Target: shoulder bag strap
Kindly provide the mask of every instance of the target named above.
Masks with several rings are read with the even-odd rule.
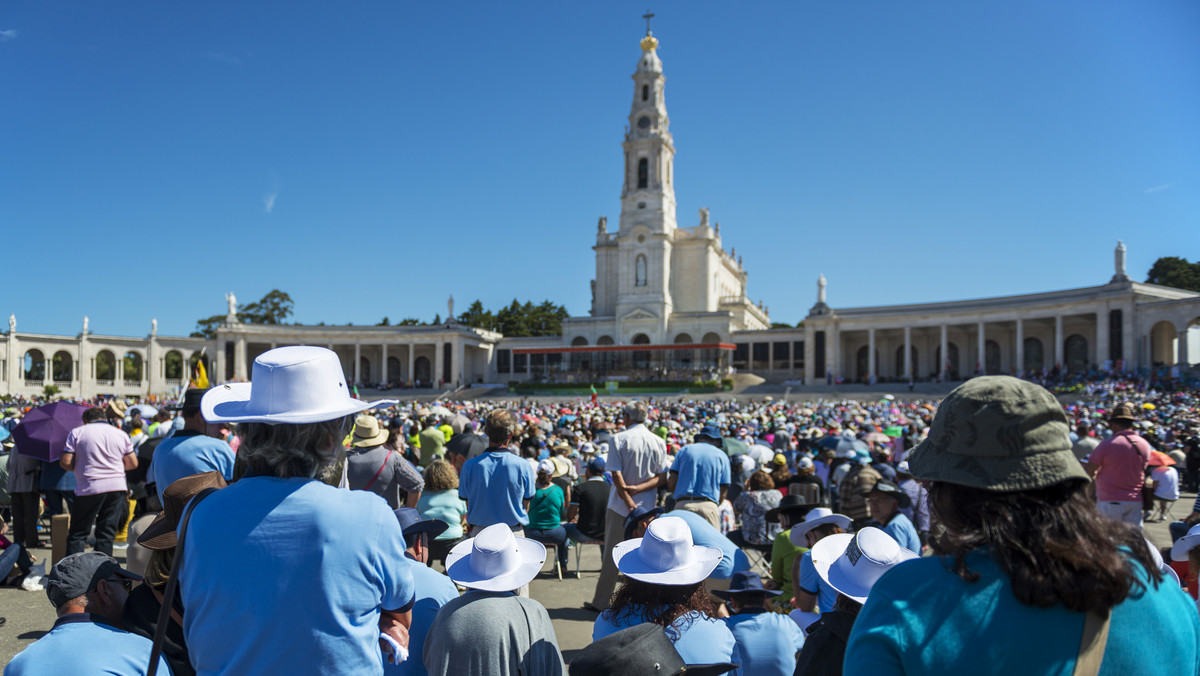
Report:
[[[185,537],[191,514],[197,505],[217,488],[209,487],[198,494],[189,504],[183,515],[178,529],[179,533],[171,568],[163,595],[163,600],[156,625],[150,661],[147,672],[147,676],[155,676],[159,660],[161,656],[166,631],[173,608],[173,602],[177,593],[179,571],[184,552]]]
[[[1111,610],[1104,618],[1093,612],[1087,612],[1078,657],[1072,676],[1098,676],[1107,642],[1111,618]]]
[[[371,487],[381,474],[387,465],[389,459],[393,452],[393,449],[389,449],[382,464],[370,481],[364,486],[363,490],[370,490]]]

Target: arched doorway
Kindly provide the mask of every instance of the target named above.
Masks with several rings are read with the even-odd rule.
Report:
[[[1064,350],[1064,354],[1066,362],[1066,371],[1072,373],[1086,371],[1089,363],[1088,354],[1088,343],[1086,338],[1079,334],[1074,334],[1065,339]]]
[[[960,369],[959,368],[959,349],[955,342],[948,342],[947,345],[948,358],[943,356],[941,346],[937,347],[935,352],[938,373],[948,373],[949,380],[959,380]]]
[[[182,355],[179,351],[171,350],[164,356],[164,377],[168,380],[176,381],[184,379],[184,364]]]
[[[650,365],[650,352],[641,350],[632,352],[633,367],[637,369],[647,369]],[[631,341],[633,345],[646,345],[650,344],[650,338],[645,334],[640,333],[635,335]]]
[[[414,374],[415,386],[428,387],[432,385],[431,374],[431,367],[429,358],[422,356],[416,358],[414,362]]]
[[[105,381],[110,385],[115,381],[116,373],[116,360],[114,354],[108,350],[102,350],[95,356],[95,377],[97,381]]]
[[[911,374],[904,371],[904,349],[901,345],[895,352],[894,373],[898,378],[907,379]],[[916,373],[918,368],[918,348],[914,345],[910,345],[910,362],[913,373]]]
[[[53,382],[70,384],[73,380],[73,372],[74,368],[73,359],[70,354],[65,351],[58,351],[52,359],[52,366],[51,370]]]
[[[599,363],[594,367],[605,371],[620,363],[619,357],[619,353],[607,352],[598,353]],[[613,338],[607,335],[603,335],[597,339],[596,346],[610,346],[615,344]]]
[[[373,384],[373,381],[371,377],[371,364],[368,358],[364,356],[360,356],[359,363],[359,370],[360,382],[365,385]]]
[[[1024,338],[1024,361],[1023,368],[1026,373],[1031,373],[1040,371],[1045,368],[1044,349],[1041,339],[1036,338]]]
[[[984,369],[986,374],[999,374],[1001,371],[1001,354],[998,342],[991,340],[986,340],[985,343]]]
[[[868,361],[867,362],[869,346],[863,346],[856,352],[856,365],[857,379],[864,381],[868,379],[870,371]],[[875,370],[877,377],[879,372],[879,352],[877,348],[874,355],[875,365]]]
[[[45,359],[43,354],[40,350],[34,349],[30,349],[24,354],[23,362],[24,380],[31,381],[41,382],[45,380]]]
[[[387,362],[387,374],[386,379],[389,384],[397,383],[401,381],[401,368],[400,361],[397,357],[389,356]]]
[[[123,380],[127,383],[136,383],[140,384],[143,379],[143,361],[142,357],[138,352],[130,351],[123,356]]]
[[[571,371],[585,371],[590,369],[590,352],[571,352],[569,362]],[[588,341],[586,337],[582,336],[577,336],[571,341],[571,346],[576,348],[588,346]]]
[[[1152,328],[1150,334],[1150,361],[1154,366],[1173,365],[1177,362],[1176,344],[1177,332],[1173,323],[1164,320],[1156,323]]]

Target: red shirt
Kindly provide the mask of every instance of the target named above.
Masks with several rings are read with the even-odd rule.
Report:
[[[1101,502],[1113,501],[1130,502],[1142,500],[1141,492],[1144,482],[1145,472],[1150,456],[1151,447],[1147,442],[1131,430],[1116,432],[1111,438],[1101,442],[1090,454],[1089,463],[1099,466],[1095,478],[1097,500]]]

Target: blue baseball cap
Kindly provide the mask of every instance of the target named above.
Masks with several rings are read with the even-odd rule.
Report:
[[[450,527],[444,522],[438,519],[422,519],[418,510],[406,507],[393,510],[399,522],[404,536],[406,537],[423,532],[429,533],[431,538],[435,538]]]
[[[602,473],[605,471],[606,463],[605,458],[597,456],[591,459],[587,464],[587,468],[594,473]]]

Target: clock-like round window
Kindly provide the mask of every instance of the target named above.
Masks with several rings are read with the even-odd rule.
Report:
[[[650,117],[644,116],[639,118],[637,122],[637,126],[641,129],[649,129],[651,122]]]
[[[640,243],[644,243],[646,239],[645,235],[639,235],[637,238],[637,242]]]

